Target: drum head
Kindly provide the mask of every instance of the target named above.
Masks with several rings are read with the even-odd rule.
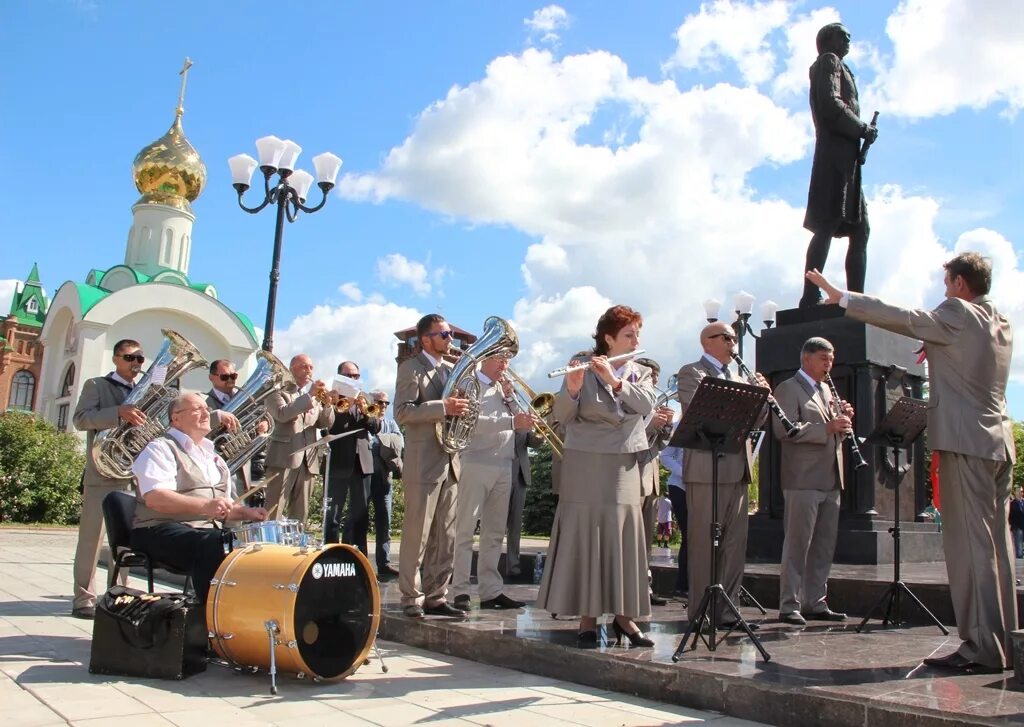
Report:
[[[337,546],[324,549],[306,570],[299,587],[294,610],[294,632],[300,655],[313,673],[327,679],[333,678],[350,670],[355,660],[375,636],[371,631],[374,626],[374,593],[376,584],[359,551],[345,546]]]

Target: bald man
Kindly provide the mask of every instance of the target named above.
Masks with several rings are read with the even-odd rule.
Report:
[[[723,533],[719,553],[718,575],[727,595],[736,605],[744,569],[748,522],[748,506],[747,485],[751,482],[752,450],[748,439],[745,452],[720,455],[718,467],[718,517]],[[685,449],[683,457],[683,481],[686,485],[686,500],[688,516],[687,533],[690,538],[687,555],[689,579],[688,616],[693,620],[706,588],[711,584],[709,527],[712,520],[712,486],[713,472],[711,451]],[[698,361],[682,366],[678,373],[679,401],[684,415],[702,379],[707,376],[737,381],[742,379],[731,359],[737,339],[732,325],[719,321],[708,325],[701,331],[700,340],[704,353]],[[717,605],[716,622],[727,628],[734,624],[720,600]],[[767,381],[758,373],[754,382],[767,388]],[[767,409],[761,413],[757,426],[762,425],[767,413]]]
[[[266,507],[271,518],[280,519],[285,517],[306,523],[310,490],[313,476],[320,473],[320,457],[319,448],[306,449],[317,441],[319,429],[332,426],[335,418],[335,407],[321,405],[316,396],[327,390],[324,381],[313,381],[313,363],[308,355],[300,354],[292,358],[289,368],[295,383],[286,385],[266,399],[266,408],[276,423],[267,448],[266,467]]]

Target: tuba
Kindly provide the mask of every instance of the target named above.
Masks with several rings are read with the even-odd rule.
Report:
[[[229,471],[233,474],[264,447],[275,427],[274,420],[262,402],[288,382],[294,383],[294,379],[286,366],[270,352],[257,351],[258,363],[256,369],[225,406],[220,410],[235,415],[239,421],[239,431],[231,432],[222,426],[208,434],[218,452],[228,465]],[[260,434],[258,429],[260,422],[267,422],[267,432]]]
[[[563,442],[548,421],[553,409],[555,395],[549,392],[538,394],[515,372],[510,368],[505,371],[504,376],[508,378],[512,385],[515,406],[523,413],[531,413],[537,417],[539,421],[535,428],[537,432],[547,443],[556,456],[561,457],[564,450]]]
[[[514,357],[518,353],[519,345],[517,334],[508,322],[492,315],[485,320],[482,334],[479,339],[464,351],[455,364],[443,389],[442,400],[455,395],[469,400],[468,410],[460,416],[447,416],[437,424],[437,438],[443,449],[450,454],[455,454],[467,446],[479,416],[481,386],[476,374],[477,363],[496,356]]]
[[[183,336],[171,329],[162,329],[165,341],[143,378],[135,385],[123,404],[135,406],[145,414],[147,421],[142,426],[121,422],[117,427],[100,432],[94,440],[92,451],[97,471],[106,478],[125,479],[132,477],[131,467],[134,460],[149,443],[165,433],[168,425],[170,404],[179,392],[171,385],[190,370],[208,365],[196,347]]]

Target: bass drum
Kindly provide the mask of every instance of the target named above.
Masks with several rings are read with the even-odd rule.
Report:
[[[344,679],[365,661],[376,637],[380,616],[380,598],[376,580],[367,559],[354,547],[336,544],[313,550],[270,544],[257,544],[229,553],[217,571],[206,605],[206,618],[214,651],[225,660],[240,666],[271,668],[269,628],[274,631],[274,657],[279,671],[331,681]]]

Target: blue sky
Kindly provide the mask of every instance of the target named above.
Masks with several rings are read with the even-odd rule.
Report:
[[[808,236],[800,227],[813,145],[806,104],[806,71],[818,26],[841,18],[856,42],[849,61],[859,80],[865,116],[879,109],[881,134],[864,174],[872,221],[868,289],[909,305],[932,305],[941,298],[940,262],[958,248],[982,248],[997,260],[996,299],[1011,315],[1024,311],[1024,280],[1016,256],[1024,235],[1019,114],[1024,95],[1018,60],[1024,56],[1024,13],[1010,0],[927,2],[634,2],[564,2],[554,6],[525,2],[341,3],[187,2],[168,7],[132,2],[25,0],[6,4],[0,35],[0,160],[12,179],[0,200],[0,281],[22,278],[36,261],[47,290],[122,261],[135,192],[129,166],[138,149],[163,134],[173,118],[182,60],[192,57],[183,127],[208,166],[208,186],[197,201],[190,278],[216,283],[222,302],[263,321],[273,232],[272,212],[248,216],[236,204],[225,159],[270,133],[302,144],[301,166],[326,149],[344,158],[343,181],[325,209],[286,228],[276,339],[281,355],[307,350],[323,372],[345,357],[362,361],[371,381],[390,388],[394,377],[392,332],[437,309],[464,328],[476,329],[489,313],[513,319],[524,341],[518,368],[534,381],[585,344],[597,315],[611,302],[632,304],[646,314],[643,344],[669,369],[694,358],[705,297],[728,299],[741,288],[790,308],[799,295],[799,272]],[[1015,418],[1024,418],[1024,388],[1014,382],[1009,402]],[[839,273],[841,240],[829,268]]]

